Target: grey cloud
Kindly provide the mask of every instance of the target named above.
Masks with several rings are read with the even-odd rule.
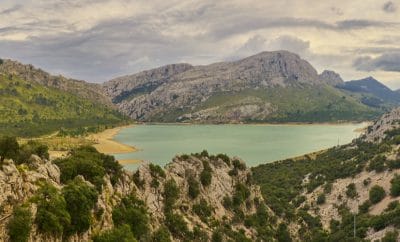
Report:
[[[5,15],[10,14],[19,10],[22,8],[22,5],[18,4],[16,5],[15,5],[11,7],[0,11],[0,15]]]
[[[358,58],[354,61],[353,65],[357,70],[368,71],[373,71],[378,70],[396,72],[400,72],[400,52],[396,52],[398,53],[387,53],[375,58],[369,57],[367,56]]]
[[[382,9],[384,9],[382,10],[388,13],[391,13],[396,12],[397,9],[395,4],[391,1],[389,1],[384,4]]]

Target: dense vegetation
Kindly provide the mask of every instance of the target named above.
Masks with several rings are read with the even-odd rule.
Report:
[[[33,154],[45,159],[49,159],[48,146],[44,145],[39,142],[31,140],[26,143],[20,146],[15,137],[4,136],[0,138],[0,162],[2,162],[6,159],[11,159],[18,164],[25,163],[29,162],[29,159]]]
[[[111,126],[127,122],[127,119],[116,111],[98,103],[78,97],[73,94],[56,89],[43,86],[34,82],[23,80],[15,76],[0,74],[0,133],[4,135],[31,136],[36,136],[49,133],[63,129],[67,134],[70,129],[75,130],[82,129],[82,127],[89,127],[94,130],[96,127],[106,125]]]
[[[7,227],[9,238],[11,242],[24,242],[28,241],[29,235],[31,230],[32,222],[32,214],[29,208],[29,207],[16,206],[13,211],[12,217],[9,222],[8,221]]]
[[[105,174],[109,175],[112,183],[115,183],[120,177],[122,173],[122,166],[117,162],[113,156],[107,155],[100,153],[94,148],[90,146],[82,146],[71,151],[70,154],[67,158],[58,159],[53,162],[60,168],[61,172],[61,181],[65,183],[74,179],[78,175],[82,175],[85,179],[89,181],[93,184],[100,190],[103,183],[103,178]]]

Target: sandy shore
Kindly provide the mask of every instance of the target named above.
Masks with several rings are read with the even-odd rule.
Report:
[[[129,126],[115,127],[117,128],[108,129],[102,132],[94,134],[88,135],[88,139],[94,142],[96,144],[93,145],[99,152],[107,154],[114,154],[129,153],[137,151],[135,147],[124,144],[122,144],[112,139],[119,133],[119,131],[124,128],[132,126],[130,124]]]

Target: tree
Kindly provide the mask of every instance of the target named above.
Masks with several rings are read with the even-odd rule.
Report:
[[[17,159],[19,150],[19,145],[15,137],[12,137],[6,136],[1,138],[0,139],[0,161],[3,162],[5,158],[10,159]]]
[[[113,242],[117,241],[122,242],[137,242],[137,241],[134,236],[128,225],[122,225],[122,226],[114,228],[110,230],[105,231],[102,233],[93,237],[93,242]]]
[[[161,227],[153,234],[152,239],[153,242],[171,242],[170,235],[170,234],[167,228],[163,227]]]
[[[199,195],[200,191],[200,187],[199,183],[193,176],[189,176],[188,181],[188,187],[189,185],[188,192],[189,196],[193,199],[194,199]]]
[[[22,207],[18,206],[14,208],[12,217],[11,218],[7,225],[8,233],[11,242],[24,242],[28,241],[29,235],[31,230],[32,222],[32,214],[29,208],[27,207]]]
[[[369,192],[369,199],[373,205],[374,204],[379,203],[386,195],[386,193],[384,189],[380,186],[376,185],[372,187]]]
[[[395,175],[395,176],[391,181],[390,195],[394,197],[396,197],[400,195],[400,177],[399,175]]]
[[[62,192],[66,202],[66,207],[71,219],[71,223],[66,227],[66,234],[70,235],[77,232],[80,233],[84,232],[88,230],[91,224],[91,211],[96,203],[98,195],[95,188],[91,187],[78,177],[66,185],[62,190]]]

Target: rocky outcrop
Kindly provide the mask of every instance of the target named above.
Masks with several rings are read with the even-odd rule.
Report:
[[[386,134],[385,133],[391,130],[395,129],[400,128],[400,108],[396,108],[391,111],[391,112],[384,114],[381,118],[377,120],[370,127],[369,126],[365,135],[363,135],[362,139],[369,142],[378,142],[385,138]]]
[[[319,76],[320,80],[328,84],[329,85],[334,86],[342,84],[344,82],[340,75],[337,73],[333,71],[329,70],[324,70]]]

